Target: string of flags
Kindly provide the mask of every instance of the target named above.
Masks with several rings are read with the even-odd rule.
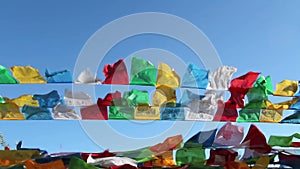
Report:
[[[295,133],[290,136],[284,136],[270,135],[268,142],[261,130],[251,123],[248,132],[244,137],[244,127],[236,125],[230,122],[226,122],[221,128],[208,131],[200,131],[188,139],[184,143],[182,135],[177,135],[167,138],[161,143],[133,150],[118,152],[111,152],[107,150],[103,152],[62,152],[50,154],[45,150],[37,148],[23,148],[21,140],[13,151],[10,147],[5,147],[6,150],[0,150],[0,169],[45,169],[49,168],[62,169],[97,169],[101,168],[118,169],[137,169],[160,168],[176,168],[180,169],[195,168],[216,168],[235,169],[266,168],[297,168],[300,164],[300,155],[293,150],[299,148],[300,143],[295,141],[295,139],[300,139],[300,133]],[[6,142],[2,136],[2,142]],[[209,150],[208,154],[204,151]]]
[[[104,98],[99,98],[95,104],[92,98],[87,94],[81,91],[78,92],[66,89],[63,97],[55,90],[45,94],[22,95],[17,98],[12,98],[0,97],[0,110],[1,114],[0,119],[7,120],[40,120],[63,119],[103,120],[114,119],[157,120],[192,120],[209,121],[254,122],[266,122],[299,123],[300,110],[300,104],[298,88],[298,81],[288,80],[284,80],[277,84],[274,91],[272,85],[271,76],[263,77],[260,72],[249,72],[237,78],[231,79],[237,69],[229,66],[221,66],[215,70],[211,71],[202,69],[193,64],[189,64],[182,78],[168,65],[164,63],[159,63],[157,68],[150,62],[141,58],[136,57],[132,57],[130,75],[128,75],[125,63],[122,58],[113,64],[106,64],[103,69],[105,80],[101,81],[87,69],[80,73],[75,83],[115,84],[130,85],[155,86],[155,90],[151,100],[148,91],[135,89],[121,93],[120,91],[115,91],[107,94]],[[38,70],[30,66],[14,66],[8,69],[0,65],[0,83],[12,84],[33,83],[73,83],[71,71],[65,70],[53,72],[46,70],[44,78]],[[269,96],[274,96],[286,98],[286,101],[278,103],[273,103],[269,100]],[[295,113],[284,118],[283,117],[284,110],[294,110]],[[193,93],[190,89],[204,89],[205,93],[201,94]],[[176,95],[176,88],[184,89],[180,97]],[[224,92],[229,92],[230,96],[228,100],[224,100]],[[74,107],[80,107],[80,113],[77,113]]]

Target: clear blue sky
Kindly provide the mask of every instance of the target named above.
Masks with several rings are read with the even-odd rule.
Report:
[[[274,85],[284,79],[299,80],[300,78],[298,62],[300,54],[300,13],[299,8],[300,2],[295,0],[285,1],[278,0],[266,1],[257,0],[245,2],[235,0],[223,1],[202,1],[194,0],[186,1],[172,0],[160,1],[156,0],[150,1],[130,0],[124,1],[120,0],[112,1],[95,0],[85,1],[63,1],[56,0],[50,1],[26,0],[28,1],[5,0],[0,2],[0,64],[6,67],[17,65],[30,65],[37,68],[43,73],[46,67],[52,70],[68,69],[73,71],[77,58],[86,41],[101,27],[114,20],[133,13],[150,12],[160,12],[172,14],[187,20],[192,23],[205,33],[216,49],[223,64],[236,67],[238,71],[234,76],[239,76],[249,71],[260,71],[264,76],[271,75]],[[116,146],[98,145],[89,138],[78,121],[0,121],[0,130],[4,135],[12,148],[18,140],[23,140],[24,146],[44,148],[50,152],[69,151],[101,151],[107,148],[118,150],[126,148],[132,149],[141,145],[130,142],[122,142],[120,147],[118,140],[111,138],[110,144]],[[102,70],[104,63],[112,63],[136,51],[147,48],[157,48],[169,51],[179,56],[186,62],[194,62],[193,52],[176,40],[160,36],[150,35],[141,35],[124,40],[111,49],[99,66],[98,75],[103,79]],[[116,132],[128,137],[140,139],[146,137],[144,146],[154,144],[159,141],[149,139],[169,129],[173,130],[174,122],[150,122],[112,121],[108,123]],[[71,86],[55,85],[21,85],[12,87],[8,85],[1,85],[0,94],[9,97],[17,97],[22,94],[29,93],[47,93],[54,89],[58,90],[62,95],[64,89]],[[259,125],[266,134],[290,134],[296,131],[296,125],[261,124]],[[93,127],[93,134],[98,134],[97,139],[110,138],[111,133],[97,126],[104,122],[89,122]],[[185,130],[186,138],[201,129],[203,123],[197,123],[187,134]],[[96,93],[102,98],[108,90],[108,86],[105,90],[96,88]],[[183,122],[181,130],[172,131],[168,134],[183,132],[189,122]],[[196,65],[203,66],[198,61]],[[247,129],[248,124],[243,124]]]

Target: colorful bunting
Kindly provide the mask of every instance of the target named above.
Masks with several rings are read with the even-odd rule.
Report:
[[[230,81],[232,76],[237,70],[236,68],[228,66],[220,66],[219,68],[209,73],[209,83],[207,89],[210,90],[228,90],[228,89],[230,85]]]
[[[182,79],[182,82],[181,86],[186,87],[192,87],[197,88],[206,89],[209,81],[208,82],[208,77],[209,71],[202,69],[193,64],[189,64],[185,73]]]
[[[164,63],[159,63],[158,68],[158,72],[156,82],[156,86],[160,86],[162,85],[167,86],[171,88],[175,88],[180,87],[180,79],[179,75],[166,64]]]
[[[34,94],[33,96],[33,100],[38,100],[40,106],[43,107],[52,108],[57,105],[60,101],[61,100],[59,95],[57,91],[55,90],[51,91],[50,93],[42,95],[43,94]]]
[[[53,118],[49,110],[45,107],[34,107],[25,105],[25,106],[22,107],[22,112],[24,115],[27,121],[28,120],[52,120]]]
[[[242,126],[238,126],[233,124],[229,122],[227,123],[219,129],[216,135],[214,142],[215,145],[233,146],[235,146],[239,145],[242,140],[244,136],[244,127]]]
[[[14,66],[9,69],[12,71],[13,76],[17,79],[19,83],[46,83],[46,81],[42,75],[40,75],[39,71],[37,69],[30,66]]]
[[[298,81],[286,80],[281,81],[280,83],[276,84],[276,90],[274,91],[274,95],[279,96],[293,96],[296,92],[298,89]]]

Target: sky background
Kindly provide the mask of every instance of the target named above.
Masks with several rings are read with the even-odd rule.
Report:
[[[223,64],[235,67],[239,70],[233,77],[241,76],[249,71],[260,71],[264,76],[271,75],[274,89],[275,84],[285,79],[299,80],[300,32],[300,2],[296,0],[284,1],[279,0],[265,1],[258,0],[242,2],[236,0],[222,1],[204,1],[192,0],[186,1],[172,0],[160,1],[156,0],[150,1],[130,0],[124,1],[120,0],[108,1],[99,0],[81,1],[63,1],[56,0],[43,2],[35,0],[20,1],[14,0],[2,0],[0,4],[0,64],[8,68],[15,65],[30,65],[39,69],[42,75],[47,68],[53,71],[67,69],[73,72],[80,52],[88,39],[99,29],[110,22],[127,15],[144,12],[160,12],[175,15],[192,23],[204,33],[216,49]],[[163,137],[155,138],[162,133],[168,133],[166,135],[183,134],[185,139],[203,128],[204,123],[183,122],[131,121],[90,121],[86,122],[76,121],[0,121],[0,129],[12,149],[17,141],[22,140],[25,147],[38,147],[52,152],[71,151],[101,151],[108,148],[114,150],[133,149],[154,144],[163,141]],[[180,58],[184,63],[193,62],[200,67],[204,66],[197,58],[194,53],[183,44],[173,39],[163,36],[146,34],[132,37],[124,40],[114,46],[107,54],[99,65],[97,76],[103,79],[102,69],[104,64],[116,62],[119,58],[124,58],[137,51],[150,48],[156,48],[171,52]],[[23,94],[47,93],[55,89],[62,95],[65,88],[72,88],[69,84],[49,84],[45,85],[0,85],[0,95],[12,98],[17,97]],[[297,125],[271,124],[257,124],[266,135],[268,140],[269,134],[280,135],[289,135],[296,131]],[[95,92],[97,97],[103,97],[111,88],[107,86],[101,87],[97,86]],[[112,132],[123,135],[126,141],[117,140],[111,133]],[[154,60],[164,60],[164,56],[152,56]],[[100,127],[102,125],[108,126],[113,130],[109,131]],[[245,130],[246,134],[249,123],[244,123]],[[82,123],[87,123],[88,127],[84,128]],[[102,43],[107,43],[105,38]],[[183,127],[173,127],[178,125]],[[90,138],[92,134],[95,138]],[[135,140],[139,140],[136,144]]]

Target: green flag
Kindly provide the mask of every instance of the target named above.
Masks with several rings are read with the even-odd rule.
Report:
[[[178,150],[177,149],[176,156],[176,164],[180,166],[183,165],[187,164],[190,166],[203,166],[205,163],[206,162],[205,149],[203,149],[199,147],[195,148],[182,148]]]
[[[14,84],[18,83],[13,77],[10,73],[8,69],[1,65],[0,66],[0,83],[3,84]]]
[[[244,108],[239,111],[239,118],[238,116],[237,122],[258,122],[260,121],[260,117],[261,109],[266,107],[264,101],[252,101],[248,103],[247,103]]]
[[[99,168],[94,166],[86,163],[86,162],[81,159],[77,157],[71,157],[71,160],[70,160],[68,169],[101,169]]]
[[[140,58],[136,57],[132,57],[131,67],[130,78],[130,84],[139,85],[148,85],[153,86],[156,84],[156,80],[157,70],[154,65],[150,62]]]
[[[287,147],[291,146],[293,138],[295,138],[300,139],[300,134],[298,133],[296,133],[290,136],[275,136],[271,135],[269,139],[268,144],[271,146],[276,146]]]

